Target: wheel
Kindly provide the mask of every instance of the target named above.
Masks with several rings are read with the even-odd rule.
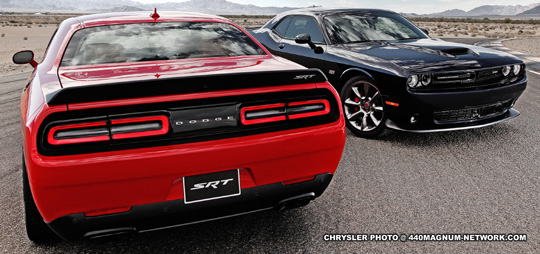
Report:
[[[54,233],[47,225],[38,210],[33,198],[29,183],[25,162],[23,157],[22,163],[23,179],[23,194],[25,215],[26,229],[28,237],[32,241],[36,243],[42,243],[44,242],[58,239]]]
[[[381,134],[385,127],[384,123],[386,119],[386,115],[384,111],[384,103],[382,95],[372,79],[356,76],[347,81],[341,92],[341,96],[347,128],[357,136],[365,138],[373,138]]]

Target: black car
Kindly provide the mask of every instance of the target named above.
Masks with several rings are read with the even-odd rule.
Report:
[[[347,126],[358,137],[375,137],[386,127],[393,129],[412,132],[432,132],[476,128],[498,123],[518,116],[519,112],[511,108],[527,86],[525,66],[521,60],[511,55],[498,51],[475,46],[448,42],[429,37],[428,32],[417,27],[397,13],[391,11],[370,9],[329,9],[311,8],[290,11],[277,15],[261,28],[251,32],[253,36],[268,48],[273,54],[287,58],[308,67],[321,69],[341,94]]]

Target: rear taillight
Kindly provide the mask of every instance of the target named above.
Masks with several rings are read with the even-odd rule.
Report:
[[[309,101],[305,101],[295,102],[289,103],[287,111],[289,119],[296,119],[300,118],[317,116],[324,115],[330,113],[330,103],[326,100],[311,100]]]
[[[257,106],[245,107],[241,109],[241,120],[242,124],[247,125],[256,124],[286,120],[286,103],[278,103],[276,104],[261,105]]]
[[[325,115],[331,112],[329,100],[319,99],[317,100],[298,101],[294,102],[270,104],[245,107],[241,108],[241,120],[242,124],[247,125],[257,124],[281,121]]]
[[[47,142],[52,145],[63,145],[105,141],[124,139],[147,137],[167,134],[169,131],[169,120],[167,116],[161,115],[156,116],[149,116],[129,118],[115,119],[91,122],[72,124],[59,124],[49,129],[47,136]]]
[[[82,143],[102,141],[106,141],[109,140],[109,132],[106,120],[99,122],[95,122],[75,124],[64,125],[56,126],[50,129],[47,138],[48,143],[54,145],[60,145]]]
[[[151,116],[149,117],[129,118],[125,119],[111,120],[111,128],[112,139],[116,140],[119,139],[135,138],[142,137],[153,136],[166,134],[169,130],[169,119],[165,116]]]

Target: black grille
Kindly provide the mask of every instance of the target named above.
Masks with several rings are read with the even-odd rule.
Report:
[[[472,70],[459,72],[441,73],[435,73],[432,77],[432,83],[426,87],[419,87],[411,89],[412,91],[419,92],[445,91],[450,90],[460,90],[475,89],[481,87],[495,87],[511,83],[516,81],[524,76],[524,72],[523,70],[516,76],[512,74],[510,77],[504,77],[502,73],[502,67],[497,67],[495,68],[485,69],[473,71]]]
[[[508,100],[493,104],[480,106],[476,107],[471,107],[460,109],[450,110],[434,111],[434,119],[435,123],[446,123],[467,122],[486,119],[487,118],[494,117],[500,115],[504,113],[511,108],[513,100]]]

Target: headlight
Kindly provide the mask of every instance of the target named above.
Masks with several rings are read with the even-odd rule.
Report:
[[[432,80],[431,74],[422,74],[421,77],[421,84],[424,86],[426,86],[430,84]]]
[[[517,76],[521,71],[521,65],[517,64],[515,66],[514,64],[512,70],[514,75]]]
[[[416,75],[412,75],[408,78],[407,83],[407,84],[410,88],[414,88],[418,86],[419,82],[418,76]]]
[[[507,77],[507,75],[508,77],[511,71],[511,67],[509,66],[505,66],[502,68],[502,72],[503,76]]]

